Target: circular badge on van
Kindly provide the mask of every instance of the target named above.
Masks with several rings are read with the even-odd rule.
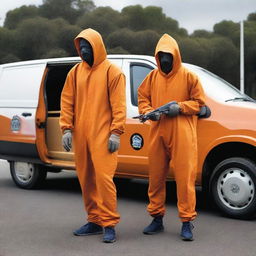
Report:
[[[135,150],[139,150],[143,147],[144,143],[143,137],[139,134],[136,133],[132,135],[130,139],[130,143],[133,149]]]
[[[19,131],[21,127],[21,120],[19,116],[15,115],[15,117],[14,115],[11,121],[11,131]]]

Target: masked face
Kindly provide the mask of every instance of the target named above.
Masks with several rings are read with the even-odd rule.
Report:
[[[91,45],[88,41],[84,39],[80,39],[79,43],[80,49],[80,53],[82,57],[82,60],[86,61],[90,66],[92,66],[94,61],[93,54],[93,50]]]
[[[173,55],[169,53],[161,52],[159,52],[158,55],[159,60],[161,69],[165,74],[167,74],[171,72],[173,65]]]

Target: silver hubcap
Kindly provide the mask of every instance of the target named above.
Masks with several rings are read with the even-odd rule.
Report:
[[[234,210],[240,210],[246,208],[250,204],[254,197],[255,191],[255,187],[253,181],[247,173],[241,169],[237,168],[231,168],[226,170],[222,173],[218,179],[217,184],[217,189],[218,195],[223,204],[228,207]]]
[[[20,162],[15,162],[14,164],[14,168],[17,179],[22,183],[29,183],[31,180],[34,174],[34,168],[33,164]]]

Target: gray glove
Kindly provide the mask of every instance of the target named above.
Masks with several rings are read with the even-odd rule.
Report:
[[[150,114],[149,119],[152,121],[159,121],[160,119],[161,114],[158,112],[154,112],[156,113]]]
[[[120,136],[115,134],[111,134],[109,138],[108,145],[108,150],[112,153],[118,150],[120,143]]]
[[[173,104],[171,105],[170,105],[167,113],[165,114],[169,117],[177,117],[175,116],[179,115],[180,111],[180,108],[178,104]]]
[[[65,130],[63,135],[62,138],[62,144],[64,148],[66,151],[70,151],[72,146],[72,135],[71,130]]]

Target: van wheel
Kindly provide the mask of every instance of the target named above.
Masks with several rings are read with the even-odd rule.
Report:
[[[10,162],[10,170],[12,178],[15,184],[19,187],[25,189],[31,189],[39,187],[43,182],[47,176],[47,172],[46,171],[41,169],[40,166],[35,164],[23,162],[12,162],[14,161]]]
[[[211,193],[216,204],[219,209],[225,214],[231,217],[236,218],[246,219],[252,217],[256,212],[256,167],[255,163],[248,159],[236,157],[232,158],[229,158],[219,163],[214,170],[212,175],[210,184],[211,188]]]

